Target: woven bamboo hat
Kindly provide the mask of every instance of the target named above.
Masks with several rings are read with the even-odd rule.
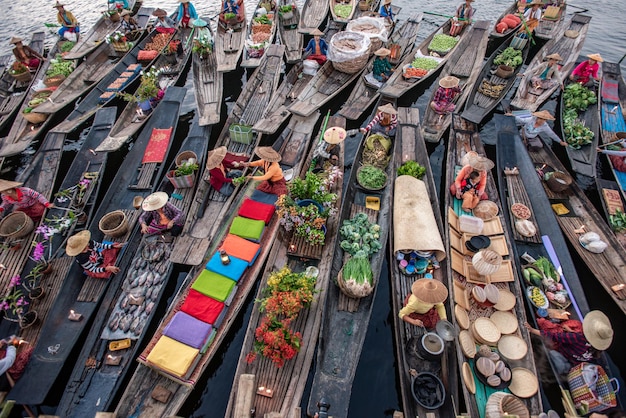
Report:
[[[411,288],[412,294],[422,302],[435,304],[444,302],[448,296],[448,291],[444,284],[436,280],[430,279],[419,279],[414,282]]]
[[[495,165],[491,160],[486,157],[475,154],[470,154],[468,160],[468,164],[474,169],[480,171],[484,171],[491,170]]]
[[[271,147],[257,147],[255,150],[256,155],[268,162],[277,162],[281,161],[282,158],[280,154]]]
[[[558,62],[558,61],[562,61],[563,59],[558,53],[555,53],[548,55],[544,58],[554,60]]]
[[[584,318],[583,323],[583,333],[588,342],[597,350],[606,350],[611,345],[613,338],[613,330],[609,318],[602,312],[598,310],[590,311]]]
[[[391,53],[392,52],[388,49],[383,47],[381,48],[380,48],[374,52],[374,55],[381,57],[385,57],[390,55]]]
[[[209,152],[207,159],[206,168],[210,170],[219,166],[219,165],[223,160],[227,153],[227,149],[226,146],[221,146]]]
[[[507,289],[499,289],[499,296],[498,303],[494,304],[494,308],[500,311],[507,311],[512,310],[516,303],[516,296],[511,292]]]
[[[91,233],[87,230],[84,230],[70,237],[67,242],[66,249],[66,254],[71,257],[75,256],[79,254],[86,248],[89,243],[91,237]]]
[[[587,55],[587,57],[597,62],[604,62],[604,61],[600,54],[596,53],[592,54]]]
[[[397,110],[389,103],[386,104],[377,108],[378,112],[380,112],[387,113],[391,115],[395,115],[397,114]]]
[[[11,44],[15,44],[19,43],[23,41],[23,39],[19,37],[15,37],[15,36],[11,38],[10,43]]]
[[[165,10],[158,8],[151,14],[154,16],[159,17],[163,17],[167,16],[167,12]]]
[[[193,21],[193,26],[196,27],[204,27],[208,26],[208,23],[204,20],[200,18],[198,18]]]
[[[129,10],[124,9],[120,14],[120,18],[121,17],[127,16],[132,14],[131,13]]]
[[[458,86],[460,81],[457,77],[451,76],[445,76],[439,80],[439,86],[443,87],[444,88],[453,88]]]
[[[545,120],[549,120],[554,121],[555,119],[549,111],[545,110],[541,110],[541,111],[531,113],[533,114],[531,115]]]
[[[527,5],[533,6],[536,5],[543,5],[543,1],[541,0],[533,0],[532,2]]]
[[[509,311],[496,311],[491,314],[490,318],[494,323],[498,329],[502,334],[511,334],[517,331],[518,327],[517,317]]]
[[[322,31],[317,28],[316,28],[309,33],[313,36],[322,36],[325,34]]]
[[[64,7],[65,5],[60,3],[58,0],[55,5],[52,7],[55,8]]]
[[[159,209],[165,206],[169,198],[168,194],[165,192],[156,192],[149,195],[143,200],[142,205],[142,209],[145,211],[154,211]]]
[[[24,183],[18,182],[6,180],[4,179],[0,179],[0,193],[20,186]]]
[[[512,375],[511,382],[509,389],[513,394],[521,398],[529,398],[536,394],[538,390],[538,383],[537,376],[531,371],[525,368],[520,367],[512,369]]]
[[[392,0],[384,0],[383,4],[384,3],[386,5],[391,4]]]
[[[323,138],[326,143],[331,144],[338,144],[344,141],[347,135],[346,130],[340,127],[331,127],[325,131]]]

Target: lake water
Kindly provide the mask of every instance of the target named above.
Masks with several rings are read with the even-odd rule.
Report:
[[[386,270],[381,278],[371,321],[353,388],[349,417],[390,417],[395,409],[400,409],[393,344],[392,315],[387,275]],[[252,307],[252,296],[245,311],[233,328],[232,332],[200,383],[197,390],[181,412],[180,416],[207,417],[221,417],[224,413],[246,326]],[[626,3],[622,0],[572,0],[568,6],[568,13],[584,10],[593,17],[583,50],[583,54],[599,52],[606,60],[616,61],[626,54],[626,33],[621,20],[626,12]],[[13,24],[0,27],[0,55],[10,53],[11,47],[8,43],[10,37],[16,35],[28,39],[33,30],[49,31],[43,23],[56,23],[56,11],[52,6],[54,1],[4,1],[5,22]],[[419,10],[452,16],[460,1],[438,0],[394,0],[394,4],[402,7],[401,21]],[[101,1],[96,4],[89,0],[65,1],[66,9],[74,13],[79,21],[84,32],[88,31],[106,7],[106,3]],[[474,3],[477,10],[475,18],[495,21],[502,11],[510,5],[511,1],[482,0]],[[229,75],[224,98],[228,102],[234,101],[245,78],[244,73],[240,71]],[[592,308],[611,309],[611,301],[595,283],[589,283],[588,294],[599,295],[589,300]],[[444,21],[444,17],[425,13],[418,39],[423,39]],[[439,182],[445,147],[441,144],[437,146],[430,146],[432,164]],[[409,105],[413,102],[423,111],[430,93],[430,88],[414,91],[413,97],[402,99]],[[219,8],[218,2],[213,0],[209,6],[206,1],[194,3],[200,15],[215,16]],[[172,13],[179,3],[173,0],[154,1],[146,0],[145,6],[160,7]],[[482,128],[481,137],[488,143],[493,141],[493,122],[487,121]],[[193,111],[194,99],[189,93],[181,113]],[[621,357],[617,352],[625,336],[619,335],[612,349],[614,359]],[[248,17],[257,3],[247,0]],[[55,41],[55,37],[51,34],[48,38],[48,45]],[[495,151],[492,147],[487,149],[489,155],[494,156]],[[192,82],[188,80],[187,87],[192,88]],[[308,393],[303,400],[308,401]]]

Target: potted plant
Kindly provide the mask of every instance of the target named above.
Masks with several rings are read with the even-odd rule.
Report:
[[[164,91],[159,88],[158,83],[158,79],[162,71],[161,69],[150,68],[152,69],[143,73],[142,76],[141,83],[134,95],[126,93],[121,93],[120,96],[126,101],[138,103],[138,112],[140,117],[144,117],[148,115],[156,104],[164,95]]]
[[[192,48],[192,52],[198,54],[202,58],[206,58],[213,50],[213,40],[207,35],[203,34],[198,37],[194,41]]]
[[[285,6],[280,6],[279,10],[279,14],[283,20],[288,20],[292,18],[293,18],[294,13],[293,12],[295,5],[283,5]]]
[[[175,188],[188,188],[193,187],[195,180],[195,173],[199,168],[198,164],[194,162],[189,162],[187,161],[179,166],[174,170],[168,171],[167,177]]]
[[[163,53],[166,58],[166,61],[170,64],[176,64],[177,60],[177,56],[181,42],[180,40],[171,40],[165,48],[164,47]]]
[[[9,321],[18,323],[22,329],[29,327],[36,322],[38,316],[36,311],[27,309],[29,303],[25,298],[21,288],[21,277],[18,275],[14,275],[11,279],[5,294],[0,300],[0,308],[4,313],[4,318]]]
[[[231,12],[228,12],[224,13],[224,19],[227,24],[233,25],[237,23],[236,14]]]
[[[130,50],[134,46],[133,42],[129,41],[125,34],[119,31],[116,31],[111,34],[105,37],[105,43],[110,44],[114,51],[119,52],[126,52]]]

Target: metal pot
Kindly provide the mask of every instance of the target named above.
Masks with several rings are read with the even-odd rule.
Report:
[[[430,410],[434,410],[440,408],[445,403],[446,393],[443,383],[436,375],[429,372],[422,372],[412,379],[411,388],[411,392],[415,401],[423,407]]]
[[[432,332],[429,332],[424,334],[419,341],[418,348],[419,355],[426,360],[434,361],[438,361],[442,355],[445,347],[445,344],[442,338],[436,333]]]

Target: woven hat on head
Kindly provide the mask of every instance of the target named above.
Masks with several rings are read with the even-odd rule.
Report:
[[[66,249],[66,254],[71,257],[75,256],[79,254],[86,248],[89,243],[91,237],[91,233],[87,230],[84,230],[70,237],[67,242]]]
[[[338,144],[344,141],[347,135],[346,130],[340,127],[331,127],[325,131],[323,138],[326,143],[331,144]]]
[[[384,3],[386,5],[391,4],[392,0],[384,0],[383,4]]]
[[[583,324],[583,333],[588,342],[597,350],[606,350],[612,343],[614,333],[609,318],[601,311],[595,310],[590,312],[584,317]]]
[[[438,303],[442,303],[448,298],[448,291],[444,284],[434,279],[418,279],[412,285],[411,290],[413,295],[423,302],[435,304]]]
[[[316,28],[309,33],[313,36],[322,36],[325,34],[322,31]]]
[[[163,17],[167,16],[167,12],[165,10],[158,8],[151,14],[154,16],[159,17]]]
[[[529,6],[537,5],[543,5],[543,1],[541,0],[533,0],[532,2],[527,5],[531,5]]]
[[[264,160],[268,162],[277,162],[281,161],[282,158],[280,154],[271,147],[257,147],[255,150],[255,154]]]
[[[60,3],[58,0],[55,5],[52,7],[55,8],[64,7],[65,5]]]
[[[189,3],[189,0],[180,0],[180,3]]]
[[[166,205],[169,198],[168,194],[165,192],[156,192],[147,196],[142,202],[142,209],[145,211],[154,211],[160,209]]]
[[[380,48],[374,52],[374,55],[381,57],[389,56],[391,53],[392,52],[388,49],[383,47],[381,48]]]
[[[555,120],[555,119],[549,111],[545,110],[540,110],[542,111],[534,112],[533,111],[532,116],[546,120],[551,120],[551,121]]]
[[[377,108],[378,112],[381,112],[386,113],[392,115],[396,115],[397,113],[396,109],[389,103],[388,103],[384,105]]]
[[[130,11],[125,9],[126,10],[124,10],[120,13],[120,17],[128,16],[132,14],[131,13]]]
[[[604,61],[600,54],[596,53],[592,54],[587,55],[587,57],[597,62],[604,62]]]
[[[439,86],[443,87],[444,88],[453,88],[458,86],[460,81],[457,77],[451,76],[445,76],[439,80]]]
[[[562,61],[563,59],[558,53],[554,53],[549,55],[548,55],[544,58],[549,59],[550,59],[554,60],[558,62],[558,61]]]
[[[206,168],[210,170],[214,168],[218,167],[223,160],[227,153],[227,149],[226,146],[221,146],[213,150],[208,153]]]
[[[3,179],[0,179],[0,193],[20,186],[24,183],[19,182],[11,181]]]
[[[468,159],[468,164],[474,169],[480,171],[484,171],[491,170],[495,164],[491,160],[486,157],[475,154],[471,154]]]
[[[10,43],[11,44],[16,44],[23,41],[23,39],[19,37],[15,37],[15,36],[11,38]]]
[[[196,27],[204,27],[208,26],[208,23],[204,20],[200,18],[198,18],[193,21],[193,26]]]

